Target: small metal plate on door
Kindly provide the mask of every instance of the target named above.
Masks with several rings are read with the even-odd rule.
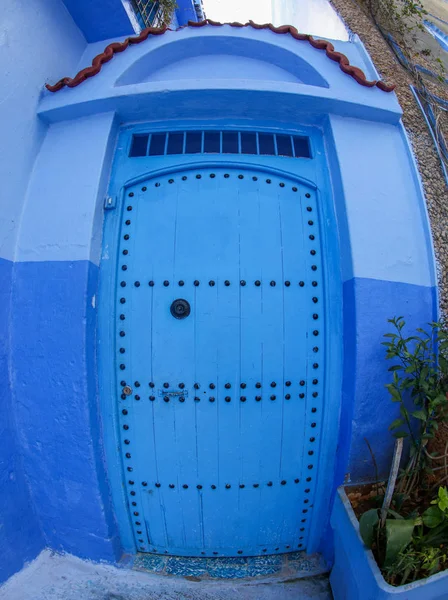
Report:
[[[173,397],[187,397],[188,395],[188,390],[171,390],[162,389],[158,390],[158,395],[162,397],[166,396]]]

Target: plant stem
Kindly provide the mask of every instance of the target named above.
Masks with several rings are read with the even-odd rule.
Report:
[[[403,438],[398,438],[395,443],[394,453],[393,458],[390,475],[389,477],[385,495],[381,511],[381,517],[380,521],[381,527],[384,527],[385,522],[390,506],[395,488],[397,478],[403,449]]]

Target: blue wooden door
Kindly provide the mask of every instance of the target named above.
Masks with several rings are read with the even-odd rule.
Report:
[[[120,233],[117,288],[117,377],[122,453],[130,511],[137,546],[141,551],[196,556],[244,556],[286,552],[306,547],[316,476],[315,467],[323,400],[321,392],[324,353],[321,344],[324,317],[322,297],[322,257],[315,190],[289,178],[251,169],[216,166],[175,172],[142,182],[126,189]]]

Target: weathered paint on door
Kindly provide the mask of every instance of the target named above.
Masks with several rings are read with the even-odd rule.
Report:
[[[177,171],[140,182],[125,190],[118,251],[116,364],[122,455],[134,534],[139,551],[198,556],[244,556],[285,552],[306,547],[316,480],[316,463],[323,407],[322,382],[324,371],[322,269],[323,248],[319,231],[316,190],[292,178],[265,173],[258,169],[218,166]]]

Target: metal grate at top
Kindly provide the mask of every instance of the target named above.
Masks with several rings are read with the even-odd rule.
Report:
[[[262,132],[234,131],[194,131],[133,134],[129,157],[136,157],[191,154],[244,154],[282,156],[300,158],[311,158],[310,146],[308,137],[285,134],[278,134]]]
[[[143,29],[147,27],[161,27],[163,24],[163,12],[158,1],[156,0],[130,0],[138,21],[140,25]]]

